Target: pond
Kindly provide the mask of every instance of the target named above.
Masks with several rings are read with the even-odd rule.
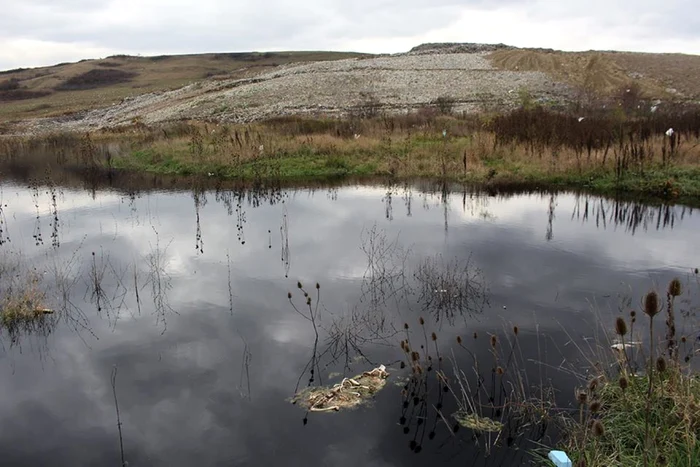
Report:
[[[149,466],[229,465],[342,466],[478,465],[520,465],[532,461],[532,449],[557,439],[556,429],[545,423],[513,426],[509,420],[485,414],[506,424],[501,437],[456,426],[452,414],[460,408],[459,384],[452,379],[449,387],[434,375],[442,371],[453,379],[456,367],[474,384],[474,361],[487,384],[517,360],[519,381],[551,394],[551,402],[562,409],[575,407],[574,390],[589,361],[583,349],[592,347],[621,311],[627,313],[651,287],[663,288],[673,276],[697,287],[699,216],[684,206],[655,206],[572,193],[494,194],[422,183],[392,185],[383,183],[325,187],[231,191],[222,189],[87,189],[43,183],[6,181],[1,185],[0,246],[3,291],[29,273],[45,293],[43,304],[53,311],[44,325],[0,333],[0,449],[3,465],[110,465]],[[308,412],[290,399],[307,385],[331,385],[384,364],[389,377],[370,403],[332,413]],[[419,353],[426,384],[414,384],[411,357],[401,349],[406,338]],[[504,397],[484,383],[484,400]],[[502,357],[494,357],[496,341]]]

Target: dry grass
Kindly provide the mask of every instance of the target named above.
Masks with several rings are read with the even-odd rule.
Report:
[[[29,118],[55,116],[111,105],[124,98],[149,92],[173,89],[208,78],[243,78],[267,71],[281,65],[296,62],[321,61],[362,56],[362,54],[335,52],[274,52],[276,53],[210,54],[149,57],[117,56],[96,60],[86,60],[76,63],[61,64],[49,67],[5,71],[0,73],[0,81],[19,80],[20,90],[26,93],[50,93],[46,96],[5,102],[0,107],[0,122]],[[106,69],[115,69],[121,72],[137,74],[127,82],[115,83],[106,87],[73,91],[54,91],[67,85],[80,76]]]
[[[658,54],[592,51],[588,52],[567,52],[529,49],[508,49],[495,51],[490,54],[491,61],[496,67],[509,70],[532,71],[541,71],[549,74],[556,79],[562,80],[579,88],[584,92],[612,95],[622,87],[634,82],[640,86],[643,94],[650,98],[671,99],[685,98],[690,100],[700,96],[700,83],[694,78],[700,66],[700,56],[677,54]],[[677,89],[681,95],[669,92],[667,88]]]
[[[50,330],[50,324],[54,322],[53,316],[54,311],[45,306],[45,294],[41,287],[41,276],[35,271],[20,271],[20,264],[10,265],[3,264],[0,273],[2,281],[2,298],[0,302],[0,330],[6,330],[13,344],[17,344],[22,334],[39,333]]]

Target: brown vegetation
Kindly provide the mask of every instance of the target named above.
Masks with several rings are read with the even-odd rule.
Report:
[[[99,88],[119,84],[131,82],[137,75],[136,73],[117,69],[92,69],[92,70],[70,78],[65,81],[55,88],[60,91],[72,90],[83,90]]]
[[[536,49],[503,49],[492,52],[490,56],[492,63],[501,69],[527,71],[541,71],[581,89],[581,93],[611,95],[617,93],[622,86],[628,87],[632,82],[637,83],[643,95],[651,98],[668,99],[694,99],[700,96],[700,83],[694,77],[700,67],[700,56],[677,54],[659,54],[591,51],[587,52],[566,52]]]

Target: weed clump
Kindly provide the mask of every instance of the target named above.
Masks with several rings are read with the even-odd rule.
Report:
[[[29,273],[25,275],[20,275],[20,279],[4,285],[2,292],[3,297],[0,301],[0,330],[4,330],[8,333],[13,344],[18,342],[21,335],[46,330],[50,331],[49,324],[53,321],[48,318],[55,313],[44,305],[45,295],[40,286],[40,276],[35,273]]]
[[[653,318],[665,307],[660,304],[658,293],[652,291],[645,295],[641,305],[642,311],[648,316],[650,325],[647,332],[650,344],[648,351],[640,357],[640,365],[645,371],[632,371],[634,355],[629,346],[622,346],[618,355],[617,375],[602,374],[598,377],[595,396],[584,413],[583,409],[587,396],[584,391],[579,394],[578,401],[581,406],[580,419],[570,420],[565,430],[566,436],[562,446],[576,461],[575,465],[600,466],[657,465],[694,466],[700,458],[700,380],[687,361],[681,362],[676,351],[670,352],[668,359],[663,356],[664,350],[653,337]],[[681,294],[681,283],[677,278],[668,284],[667,294],[669,299],[665,306],[669,318],[665,323],[668,330],[673,326],[673,299]],[[628,333],[623,318],[618,318],[615,323],[615,333],[621,337]],[[675,330],[666,333],[666,339],[675,338]],[[661,345],[670,345],[662,340]]]

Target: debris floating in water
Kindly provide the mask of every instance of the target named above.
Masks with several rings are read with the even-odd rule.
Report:
[[[487,417],[483,417],[473,413],[467,413],[466,411],[460,410],[452,415],[459,424],[463,427],[482,432],[499,432],[503,429],[503,424]]]
[[[323,412],[338,411],[342,409],[355,407],[366,401],[385,386],[388,374],[383,364],[372,370],[350,378],[345,378],[339,383],[331,387],[312,387],[302,390],[293,397],[291,402],[302,406],[313,412]]]

